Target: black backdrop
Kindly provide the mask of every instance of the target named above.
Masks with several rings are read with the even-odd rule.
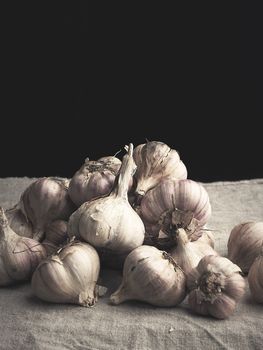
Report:
[[[260,11],[254,4],[242,1],[229,4],[188,3],[183,7],[173,8],[166,4],[147,2],[133,4],[129,3],[104,1],[94,4],[88,1],[64,2],[42,2],[34,5],[14,4],[5,12],[6,24],[5,29],[6,45],[2,50],[5,62],[2,67],[5,74],[3,81],[1,128],[1,160],[0,177],[13,176],[44,176],[55,175],[71,177],[87,156],[92,159],[115,153],[127,143],[132,142],[136,145],[149,140],[159,140],[178,150],[188,169],[190,178],[201,181],[234,180],[263,177],[261,128],[259,124],[262,117],[262,78],[259,35]]]

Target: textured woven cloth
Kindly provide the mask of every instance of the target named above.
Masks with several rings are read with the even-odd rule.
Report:
[[[208,317],[202,317],[191,313],[185,300],[180,306],[172,308],[159,308],[137,302],[127,302],[117,306],[110,305],[108,296],[117,288],[121,280],[121,272],[110,270],[103,270],[101,274],[101,279],[108,288],[107,294],[92,308],[86,308],[75,305],[61,305],[45,303],[35,298],[32,294],[29,283],[0,289],[0,349],[93,349],[129,349],[133,350],[158,349],[188,350],[193,349],[263,349],[263,305],[256,304],[251,299],[247,284],[246,295],[238,305],[233,315],[228,320],[218,320]],[[220,182],[203,184],[209,193],[213,212],[208,227],[215,230],[216,243],[215,248],[221,255],[226,256],[228,235],[235,224],[246,221],[263,221],[263,179],[257,179],[239,182]],[[7,209],[17,202],[21,193],[34,179],[22,178],[0,179],[0,204]]]

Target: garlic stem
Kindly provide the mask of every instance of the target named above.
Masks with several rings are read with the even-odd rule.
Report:
[[[128,194],[129,184],[132,177],[136,169],[136,167],[135,163],[133,159],[133,145],[131,142],[128,147],[128,149],[127,153],[123,158],[121,167],[119,172],[117,185],[114,189],[113,192],[116,196],[117,197],[121,197],[128,200]]]
[[[112,304],[117,305],[122,303],[127,300],[129,300],[128,293],[128,292],[124,285],[122,283],[121,286],[110,296],[110,300]]]

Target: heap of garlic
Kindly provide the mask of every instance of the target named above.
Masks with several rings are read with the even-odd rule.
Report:
[[[32,277],[31,284],[34,294],[42,300],[55,303],[72,303],[90,307],[96,303],[98,295],[97,283],[101,266],[123,268],[123,277],[120,286],[110,297],[111,304],[117,305],[129,300],[136,300],[163,307],[177,306],[188,296],[189,307],[197,313],[222,319],[230,316],[244,293],[245,281],[239,272],[249,272],[248,279],[252,296],[257,301],[262,303],[262,279],[263,223],[246,223],[238,225],[231,232],[228,243],[229,260],[219,256],[214,247],[214,237],[205,227],[211,215],[211,207],[208,194],[202,184],[187,178],[187,169],[176,150],[159,141],[148,141],[133,148],[133,143],[125,147],[126,153],[121,161],[114,156],[103,157],[95,161],[85,160],[84,164],[74,175],[71,180],[49,177],[41,178],[34,182],[22,193],[19,203],[9,210],[0,209],[0,286],[5,286],[15,282],[27,280]]]

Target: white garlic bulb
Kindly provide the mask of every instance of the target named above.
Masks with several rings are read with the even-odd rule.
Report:
[[[51,254],[58,250],[61,245],[65,244],[69,240],[69,236],[67,230],[67,222],[64,220],[56,220],[54,221],[48,225],[45,231],[45,238],[42,242],[42,243],[45,247],[47,252],[47,254]]]
[[[228,258],[242,269],[243,273],[248,273],[249,270],[256,257],[259,255],[263,241],[263,222],[247,222],[236,225],[232,230],[229,237],[228,242]]]
[[[72,214],[69,220],[68,228],[70,236],[80,237],[85,241],[97,248],[112,252],[129,254],[129,252],[143,243],[145,229],[142,221],[138,215],[129,203],[127,194],[130,180],[136,168],[132,155],[133,147],[131,143],[128,152],[123,158],[122,164],[116,185],[109,196],[96,199],[85,203],[77,210]]]
[[[187,275],[191,270],[191,269],[196,267],[202,258],[207,255],[218,255],[218,253],[208,244],[204,242],[200,239],[192,242],[189,239],[187,234],[185,230],[180,227],[177,231],[176,236],[177,246],[169,253],[173,258],[179,265]]]
[[[32,275],[39,262],[46,257],[46,252],[44,247],[38,242],[29,238],[17,235],[10,227],[3,208],[0,208],[0,286],[6,286],[21,281],[25,281],[31,278]]]
[[[30,238],[33,238],[34,232],[33,226],[30,222],[26,217],[21,209],[20,209],[18,204],[17,203],[14,207],[6,210],[5,213],[8,220],[9,225],[18,235]]]
[[[34,182],[25,190],[21,196],[20,202],[19,204],[26,217],[31,223],[34,229],[34,239],[40,240],[43,239],[45,229],[52,221],[60,219],[63,220],[68,220],[69,216],[74,212],[75,207],[68,194],[68,181],[65,182],[64,179],[58,178],[49,178],[44,177],[39,179]]]
[[[118,158],[111,156],[107,157],[103,157],[95,161],[91,161],[88,159],[86,159],[84,164],[75,174],[72,178],[70,182],[69,189],[69,194],[71,199],[78,207],[82,204],[94,198],[103,196],[109,194],[112,189],[117,175],[121,165],[121,162]]]
[[[161,248],[168,249],[176,244],[175,236],[174,234],[178,228],[182,227],[193,237],[198,238],[199,232],[207,222],[211,214],[211,207],[208,194],[204,187],[200,184],[192,180],[187,179],[185,180],[167,180],[163,181],[157,186],[147,192],[141,202],[139,213],[145,225],[146,231],[146,244],[152,244]]]
[[[255,301],[259,303],[263,303],[263,245],[262,245],[260,254],[259,255],[254,261],[249,270],[248,277],[248,281],[250,290],[252,297]]]
[[[100,268],[100,264],[99,257],[95,249],[90,244],[78,242],[73,242],[62,248],[60,252],[47,258],[39,264],[32,277],[31,285],[34,293],[37,297],[45,301],[56,303],[68,303],[77,304],[88,307],[88,306],[92,306],[97,302],[96,285],[98,279]]]
[[[224,319],[230,316],[234,311],[238,301],[244,296],[245,284],[244,278],[240,274],[241,270],[238,266],[234,264],[227,258],[213,255],[209,255],[202,258],[196,268],[192,269],[188,274],[187,279],[187,285],[190,292],[189,295],[188,300],[190,308],[197,313],[203,315],[210,315],[219,319]]]
[[[128,300],[134,300],[143,301],[158,306],[174,306],[182,302],[186,295],[186,278],[184,273],[177,263],[172,258],[169,254],[156,248],[151,246],[143,245],[133,250],[127,257],[124,264],[123,273],[123,280],[117,291],[112,294],[110,298],[111,302],[116,305]]]
[[[150,141],[148,142],[137,146],[134,150],[134,158],[137,168],[135,175],[137,182],[135,193],[140,196],[144,196],[147,191],[152,188],[156,186],[161,180],[168,179],[187,179],[187,170],[184,164],[180,159],[178,152],[170,147],[164,143],[156,141]]]

